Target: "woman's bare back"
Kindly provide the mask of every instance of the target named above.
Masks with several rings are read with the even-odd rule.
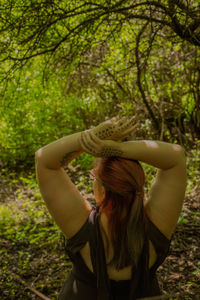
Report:
[[[111,280],[119,281],[120,280],[130,280],[131,276],[132,266],[128,266],[124,268],[119,271],[115,268],[110,266],[107,266],[107,270],[108,276]],[[105,214],[101,214],[100,219],[100,228],[103,227],[103,229],[101,230],[103,242],[104,244],[104,249],[106,249],[106,239],[103,233],[103,231],[105,231],[109,241],[109,247],[108,255],[106,255],[106,263],[110,262],[113,256],[113,249],[112,245],[110,241],[107,223],[107,218]],[[93,272],[93,269],[90,254],[90,249],[88,241],[80,251],[80,253],[86,265],[91,272]],[[149,268],[151,268],[155,262],[157,257],[156,252],[153,245],[151,241],[149,241]]]

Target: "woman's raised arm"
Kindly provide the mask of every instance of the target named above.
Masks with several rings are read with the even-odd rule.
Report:
[[[184,149],[179,145],[160,141],[144,140],[138,141],[132,141],[124,142],[118,145],[123,154],[121,155],[125,158],[135,159],[143,162],[153,166],[157,168],[165,170],[171,168],[175,165],[180,162],[185,162]]]
[[[118,145],[123,157],[131,159],[136,159],[153,166],[159,169],[156,176],[145,205],[146,211],[154,223],[166,237],[170,239],[172,234],[174,231],[182,209],[186,186],[186,160],[184,150],[180,145],[157,141],[142,140],[144,141],[131,141],[122,143]]]

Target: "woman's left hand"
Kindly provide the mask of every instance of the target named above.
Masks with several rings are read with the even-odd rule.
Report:
[[[117,156],[121,156],[123,152],[120,149],[120,145],[121,143],[110,140],[102,140],[97,137],[93,132],[91,128],[91,130],[82,131],[80,139],[80,144],[83,151],[87,153],[96,157],[104,157]]]

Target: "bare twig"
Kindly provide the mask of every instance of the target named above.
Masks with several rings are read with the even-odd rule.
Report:
[[[34,293],[42,299],[47,300],[52,300],[37,290],[33,287],[32,287],[25,282],[18,274],[13,273],[9,271],[9,274],[12,276],[19,282]]]
[[[149,21],[148,20],[144,26],[143,26],[138,35],[136,39],[136,46],[135,53],[136,57],[137,73],[137,84],[139,89],[142,96],[143,102],[145,105],[153,122],[155,128],[157,130],[155,131],[159,131],[159,124],[155,116],[153,111],[150,106],[146,98],[146,96],[142,85],[141,78],[142,72],[140,63],[139,50],[140,39],[144,31],[149,23]]]

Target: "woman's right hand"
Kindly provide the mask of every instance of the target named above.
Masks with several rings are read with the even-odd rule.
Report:
[[[124,153],[120,150],[120,142],[116,142],[112,140],[102,140],[97,137],[92,130],[87,130],[82,132],[81,135],[80,140],[80,144],[83,151],[87,153],[96,157],[105,157],[116,156],[120,156]]]
[[[116,141],[125,139],[128,136],[137,130],[139,126],[139,124],[135,122],[135,117],[129,118],[131,117],[124,117],[120,119],[119,117],[116,117],[109,120],[99,124],[99,125],[92,129],[91,129],[94,134],[99,138],[104,140],[107,139]]]

